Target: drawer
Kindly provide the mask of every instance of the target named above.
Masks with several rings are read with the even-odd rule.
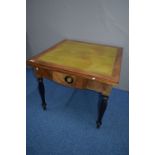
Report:
[[[54,81],[58,83],[63,84],[63,85],[77,88],[83,88],[84,82],[85,80],[81,78],[74,75],[62,73],[60,72],[54,72],[52,73],[53,81]]]
[[[87,89],[92,90],[103,93],[105,95],[109,95],[111,91],[112,87],[112,86],[102,83],[98,82],[98,81],[86,79],[81,77],[65,73],[61,73],[61,72],[46,70],[48,69],[38,68],[36,66],[35,71],[36,75],[39,79],[39,77],[47,78],[65,86],[74,87],[74,88]]]

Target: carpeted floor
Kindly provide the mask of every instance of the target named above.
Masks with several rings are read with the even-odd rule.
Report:
[[[27,69],[27,136],[27,155],[129,155],[129,142],[128,127],[129,120],[128,116],[129,96],[128,92],[117,89],[113,89],[109,100],[109,104],[105,113],[103,120],[103,124],[100,129],[96,129],[96,125],[95,123],[97,115],[97,108],[98,94],[92,91],[86,90],[76,90],[71,88],[67,88],[53,82],[44,79],[46,93],[47,111],[43,111],[41,105],[41,100],[37,88],[37,82],[35,78],[31,69]]]

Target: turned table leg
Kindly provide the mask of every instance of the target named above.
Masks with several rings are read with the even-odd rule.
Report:
[[[38,85],[39,93],[41,97],[43,110],[46,110],[46,106],[45,97],[45,90],[43,80],[43,78],[38,78]]]
[[[108,96],[105,96],[100,93],[99,95],[99,99],[98,112],[98,117],[96,123],[96,127],[99,128],[100,128],[100,127],[102,123],[102,118],[106,109],[108,100]]]

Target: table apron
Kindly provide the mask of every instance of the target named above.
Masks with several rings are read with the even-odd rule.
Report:
[[[70,87],[82,89],[87,89],[102,93],[104,95],[109,96],[109,93],[110,95],[112,89],[112,85],[111,85],[104,83],[99,82],[99,81],[87,79],[82,77],[70,74],[64,73],[59,72],[46,69],[40,68],[36,67],[38,68],[35,68],[35,74],[37,78],[46,78],[50,80],[52,80],[56,82],[65,86]],[[73,82],[68,82],[66,81],[66,77],[69,77],[72,81]]]

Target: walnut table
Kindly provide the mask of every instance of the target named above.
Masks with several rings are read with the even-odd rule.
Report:
[[[122,48],[106,45],[97,44],[78,41],[70,40],[63,40],[54,46],[31,58],[31,59],[27,60],[27,64],[33,67],[35,71],[36,76],[38,79],[38,87],[42,102],[42,106],[44,110],[46,110],[45,91],[43,82],[43,78],[47,78],[54,81],[67,87],[72,87],[80,89],[86,89],[93,90],[99,93],[99,104],[97,121],[96,122],[97,128],[101,127],[102,122],[102,118],[107,106],[108,97],[109,97],[112,87],[119,83],[120,73],[122,54]]]

